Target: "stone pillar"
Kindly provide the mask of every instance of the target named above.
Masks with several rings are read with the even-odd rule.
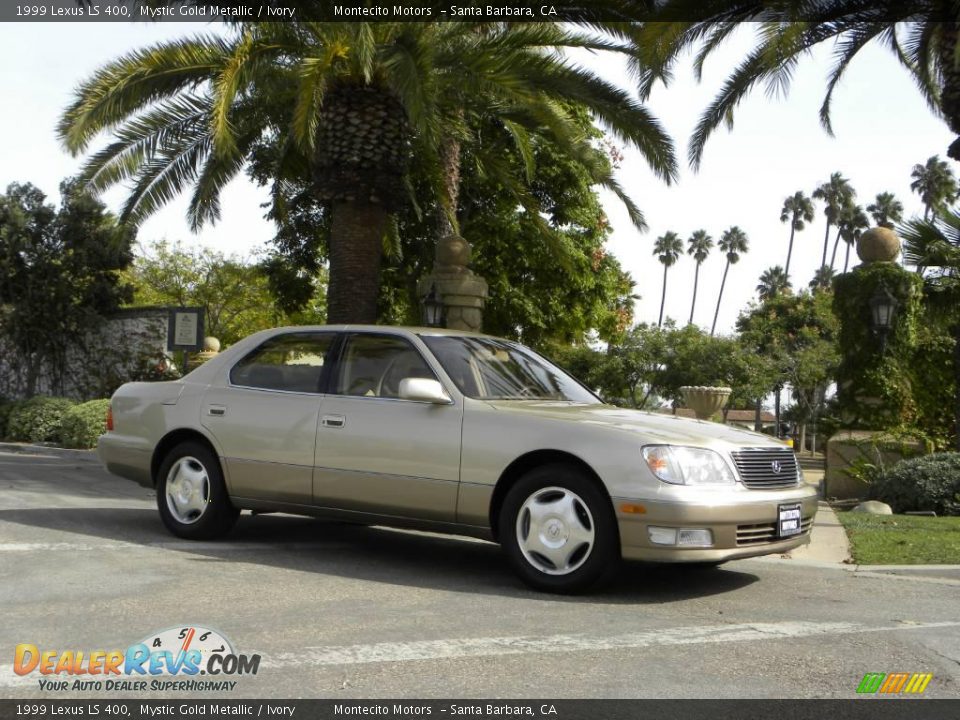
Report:
[[[192,370],[216,356],[219,352],[221,346],[220,342],[217,338],[208,336],[204,338],[202,351],[191,356],[188,365],[188,371]]]
[[[441,240],[437,248],[436,260],[433,272],[418,283],[418,293],[421,298],[426,296],[433,286],[438,297],[444,306],[444,324],[447,328],[472,331],[480,331],[482,326],[482,312],[488,292],[488,283],[468,268],[471,254],[470,244],[463,238],[458,235],[451,233]]]

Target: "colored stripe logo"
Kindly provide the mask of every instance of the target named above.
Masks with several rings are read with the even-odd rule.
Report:
[[[896,673],[866,673],[855,691],[861,694],[919,694],[923,693],[932,679],[932,673],[913,673],[900,672]]]

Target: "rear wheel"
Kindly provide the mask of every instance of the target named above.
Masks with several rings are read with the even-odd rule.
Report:
[[[173,448],[164,459],[158,471],[157,492],[158,509],[163,523],[173,534],[186,539],[205,540],[220,537],[232,528],[240,512],[231,503],[227,492],[218,460],[208,448],[197,442],[185,442]]]
[[[560,593],[574,593],[584,591],[615,570],[619,559],[618,537],[613,513],[608,499],[585,473],[577,468],[560,464],[554,464],[534,469],[523,476],[508,492],[501,510],[498,529],[501,544],[511,563],[523,580],[536,589]]]

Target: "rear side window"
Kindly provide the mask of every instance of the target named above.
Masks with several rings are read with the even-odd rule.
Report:
[[[237,363],[230,372],[230,382],[235,385],[261,389],[308,393],[320,393],[324,365],[335,335],[331,333],[290,333],[271,338]]]

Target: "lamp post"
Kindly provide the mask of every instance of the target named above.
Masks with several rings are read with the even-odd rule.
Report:
[[[897,299],[884,286],[880,284],[869,302],[871,313],[871,322],[874,333],[880,337],[881,353],[885,352],[888,335],[892,327],[894,318],[898,305]]]
[[[429,291],[422,299],[423,311],[423,321],[425,326],[430,327],[441,327],[443,324],[443,313],[444,307],[442,302],[437,295],[435,284],[431,284]]]

